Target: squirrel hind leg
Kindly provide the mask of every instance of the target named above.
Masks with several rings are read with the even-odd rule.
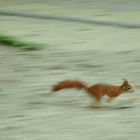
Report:
[[[92,107],[95,108],[101,108],[101,104],[100,101],[97,100],[93,103]]]
[[[97,98],[95,95],[95,99],[92,106],[94,107],[92,108],[101,108],[101,97],[98,96]]]

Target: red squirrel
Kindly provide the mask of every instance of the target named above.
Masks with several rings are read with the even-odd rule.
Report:
[[[87,86],[82,82],[78,80],[65,80],[58,83],[54,85],[53,84],[52,91],[53,92],[54,92],[64,89],[68,89],[72,88],[81,89],[85,90],[87,94],[96,99],[96,105],[99,104],[100,101],[102,97],[106,95],[107,96],[108,96],[110,101],[114,98],[122,94],[127,92],[128,93],[134,92],[134,91],[133,87],[129,84],[128,80],[125,79],[121,85],[115,86],[117,85],[103,84],[98,84],[98,83],[93,85],[89,87]]]

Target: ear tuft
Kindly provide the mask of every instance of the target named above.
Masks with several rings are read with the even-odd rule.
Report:
[[[124,80],[123,84],[128,84],[128,80],[124,78],[123,77],[123,82]]]

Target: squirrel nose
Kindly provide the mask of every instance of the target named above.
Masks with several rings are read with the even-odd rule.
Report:
[[[130,91],[131,93],[134,92],[134,89],[131,89]]]

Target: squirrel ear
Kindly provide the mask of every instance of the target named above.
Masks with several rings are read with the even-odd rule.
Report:
[[[123,77],[123,82],[124,80],[123,84],[128,84],[128,80],[124,78]]]

